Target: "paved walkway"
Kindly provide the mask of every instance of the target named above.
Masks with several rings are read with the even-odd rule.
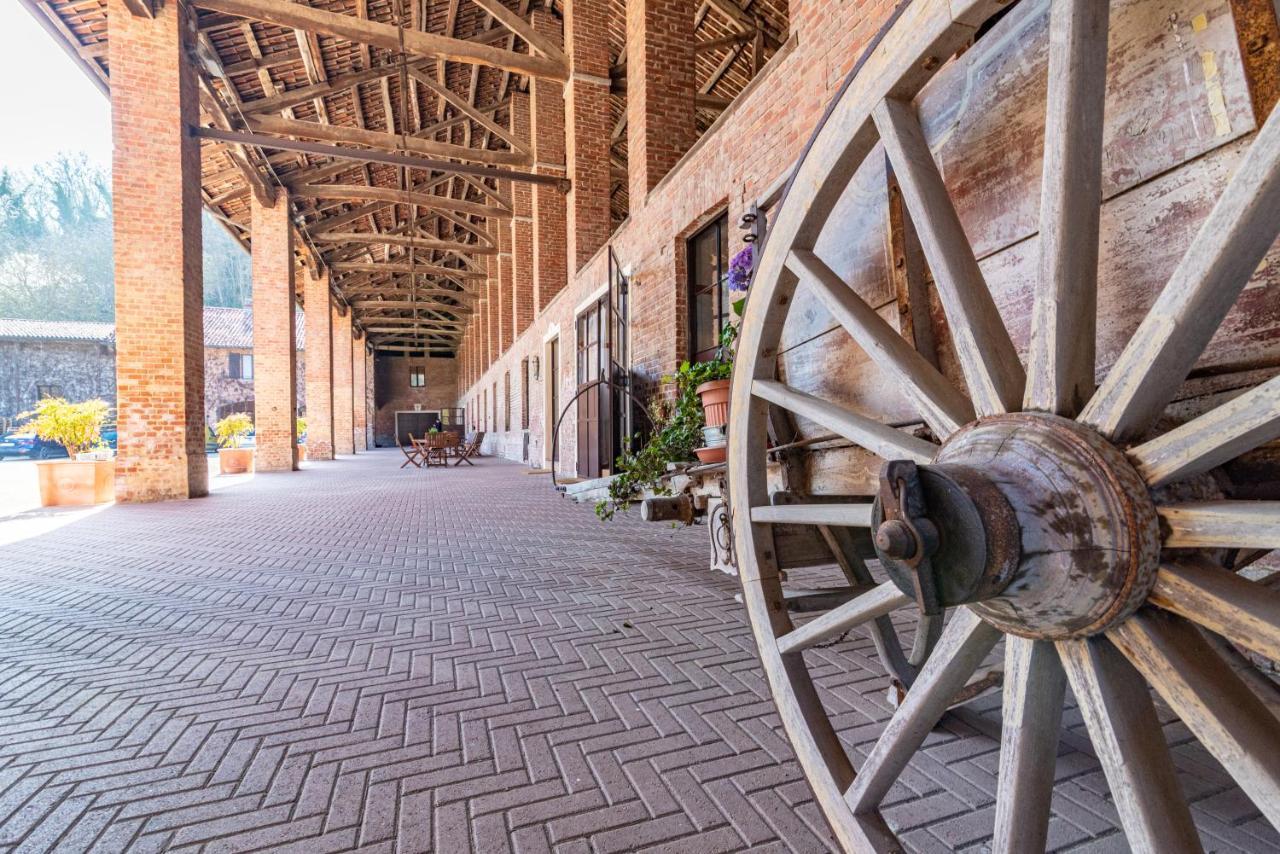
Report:
[[[0,851],[267,851],[612,852],[826,851],[831,843],[779,729],[730,580],[706,570],[705,532],[642,524],[633,518],[602,526],[588,510],[552,494],[546,478],[488,458],[472,470],[401,471],[394,450],[308,466],[304,472],[231,481],[202,501],[105,509],[0,546]],[[980,849],[991,830],[996,744],[961,723],[939,729],[896,789],[886,813],[913,850]],[[1213,849],[1266,851],[1277,842],[1218,766],[1193,747],[1177,754]],[[1052,835],[1054,846],[1122,851],[1105,785],[1092,759],[1064,748]],[[819,653],[829,698],[850,741],[865,751],[884,717],[884,679],[858,638]]]

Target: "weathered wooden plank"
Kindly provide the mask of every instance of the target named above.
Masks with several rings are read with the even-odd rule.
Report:
[[[1158,511],[1165,535],[1163,545],[1172,548],[1280,548],[1280,501],[1204,501],[1181,503],[1159,507]]]
[[[1103,637],[1057,642],[1060,658],[1106,777],[1130,846],[1136,851],[1165,852],[1193,852],[1202,850],[1145,682],[1131,664]]]
[[[925,141],[912,104],[888,98],[873,112],[876,126],[899,181],[949,322],[951,335],[977,414],[986,415],[1019,410],[1026,381],[1022,366],[986,284],[935,161]]]
[[[1045,851],[1066,681],[1057,653],[1052,643],[1010,636],[1006,638],[1001,737],[995,827],[992,849],[995,854],[1015,854]]]
[[[1280,436],[1280,376],[1271,380],[1164,434],[1129,450],[1129,455],[1150,487],[1156,488],[1179,479],[1207,471]]]
[[[967,608],[958,607],[905,699],[887,725],[845,795],[846,802],[855,814],[870,812],[876,808],[957,694],[1001,637],[1001,633]]]
[[[787,267],[811,284],[831,314],[854,338],[870,358],[888,374],[914,403],[920,416],[942,436],[948,435],[973,418],[973,407],[965,397],[845,283],[815,254],[801,250],[792,250]]]
[[[1189,619],[1239,645],[1272,659],[1280,659],[1280,593],[1251,581],[1203,559],[1187,558],[1174,562],[1162,564],[1149,599],[1151,604]]]
[[[1183,723],[1216,758],[1273,825],[1280,826],[1280,732],[1269,710],[1213,649],[1193,625],[1173,615],[1143,608],[1107,635],[1148,680]]]
[[[797,414],[811,419],[855,443],[886,459],[910,459],[920,463],[931,462],[939,447],[935,445],[808,394],[774,381],[756,380],[753,387],[754,394]]]
[[[891,582],[884,582],[873,589],[788,632],[777,639],[779,652],[784,655],[800,652],[858,626],[890,613],[911,603],[911,598],[900,590]]]
[[[1108,0],[1054,0],[1051,16],[1044,154],[1040,217],[1040,263],[1033,315],[1024,408],[1073,417],[1094,391],[1094,370],[1100,211],[1101,157],[1109,9]]]
[[[764,505],[751,508],[750,520],[754,523],[822,525],[835,526],[870,527],[871,521],[871,504],[855,503],[833,503],[829,504]]]
[[[1253,140],[1242,161],[1146,317],[1081,415],[1081,419],[1112,438],[1138,436],[1158,417],[1218,329],[1236,299],[1280,233],[1280,112],[1274,112]]]

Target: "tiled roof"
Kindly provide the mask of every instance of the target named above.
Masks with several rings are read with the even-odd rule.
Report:
[[[91,341],[106,344],[115,344],[114,323],[74,321],[46,321],[6,318],[0,318],[0,339],[82,341]],[[252,310],[236,308],[206,307],[204,311],[204,333],[206,348],[220,348],[252,349]],[[304,349],[304,324],[302,312],[298,310],[295,314],[297,350]]]
[[[65,321],[48,321],[8,318],[0,318],[0,338],[9,339],[34,339],[80,341],[90,341],[102,343],[114,343],[114,324],[103,322]]]

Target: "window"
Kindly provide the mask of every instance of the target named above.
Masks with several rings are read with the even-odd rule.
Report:
[[[492,422],[494,431],[498,431],[499,417],[498,419],[499,408],[498,385],[496,379],[492,384]]]
[[[511,381],[510,370],[504,373],[503,385],[504,417],[503,421],[504,425],[504,431],[511,431]]]
[[[481,411],[483,424],[486,431],[490,430],[488,420],[488,392],[485,388],[482,392]]]
[[[687,272],[689,284],[689,338],[692,361],[706,361],[714,358],[719,345],[720,333],[728,319],[730,302],[727,291],[728,254],[727,241],[727,217],[722,215],[687,240]]]
[[[525,430],[529,430],[530,424],[530,361],[526,357],[521,364],[521,428]]]
[[[37,383],[37,393],[38,399],[55,398],[60,398],[64,395],[61,386],[56,384],[41,384]]]
[[[234,379],[251,380],[253,377],[253,356],[249,354],[230,353],[228,363],[228,373],[229,377]]]
[[[425,387],[425,367],[421,366],[415,367],[411,366],[409,372],[409,384],[411,388],[421,388]]]

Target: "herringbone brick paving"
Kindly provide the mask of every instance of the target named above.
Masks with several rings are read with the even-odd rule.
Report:
[[[469,470],[398,471],[399,454],[377,452],[230,486],[200,501],[112,508],[4,547],[0,555],[0,851],[395,851],[399,852],[826,851],[832,843],[787,747],[759,671],[733,580],[707,571],[705,533],[623,520],[604,525],[516,466],[489,459]],[[936,731],[892,793],[884,811],[913,850],[982,850],[992,825],[997,744],[962,721],[950,720]],[[1212,759],[1171,722],[1183,779],[1211,850],[1280,850],[1275,835]],[[1105,781],[1084,746],[1078,715],[1069,712],[1051,835],[1055,847],[1123,851]],[[856,756],[866,752],[887,714],[884,679],[867,640],[853,639],[811,655],[832,712]]]

